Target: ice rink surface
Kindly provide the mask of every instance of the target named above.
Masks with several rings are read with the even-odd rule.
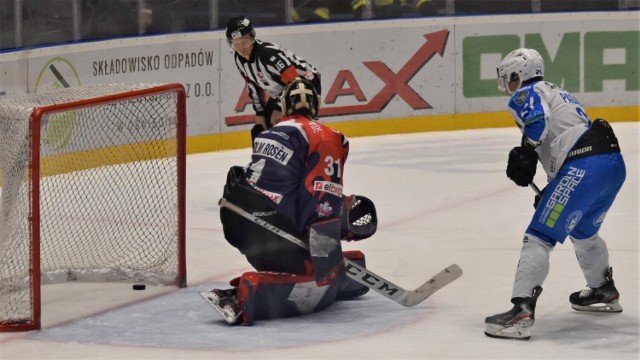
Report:
[[[515,186],[505,175],[507,152],[521,140],[518,129],[494,129],[353,138],[345,173],[345,193],[362,194],[372,199],[378,208],[379,226],[376,236],[356,243],[344,243],[342,248],[363,250],[369,269],[410,290],[416,287],[447,266],[456,262],[464,271],[463,276],[414,308],[405,308],[373,292],[355,301],[338,302],[323,312],[298,318],[256,322],[255,327],[228,327],[196,292],[226,285],[228,280],[250,269],[245,259],[223,239],[217,206],[229,166],[248,164],[250,149],[192,155],[188,157],[187,222],[188,288],[149,287],[144,291],[131,291],[131,284],[97,284],[75,283],[43,286],[43,331],[0,334],[0,359],[408,359],[639,359],[639,241],[639,123],[613,123],[627,164],[627,180],[604,223],[601,233],[610,248],[610,261],[624,311],[619,314],[588,314],[575,312],[569,306],[568,295],[586,286],[569,242],[557,246],[551,255],[551,268],[538,304],[531,341],[490,339],[483,334],[485,316],[509,310],[512,282],[520,251],[522,236],[532,214],[533,191]],[[540,167],[535,182],[541,187],[547,183]]]

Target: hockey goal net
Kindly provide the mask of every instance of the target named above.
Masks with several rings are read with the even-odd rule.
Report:
[[[185,243],[185,145],[186,129],[184,88],[178,84],[100,84],[58,90],[45,93],[0,99],[0,331],[22,331],[39,329],[41,324],[41,284],[49,282],[76,281],[121,281],[186,286]]]

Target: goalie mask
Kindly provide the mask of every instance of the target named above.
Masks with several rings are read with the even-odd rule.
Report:
[[[298,78],[287,85],[280,98],[283,115],[299,114],[307,117],[311,119],[317,119],[319,110],[320,98],[314,86],[309,80]]]
[[[497,69],[498,83],[498,89],[512,95],[513,91],[509,87],[509,82],[517,80],[518,82],[516,89],[520,88],[523,82],[530,80],[537,77],[543,78],[544,72],[544,61],[538,52],[532,49],[520,48],[513,51],[506,55]]]

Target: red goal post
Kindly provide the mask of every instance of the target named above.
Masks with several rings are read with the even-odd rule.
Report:
[[[186,95],[181,84],[96,84],[16,97],[0,98],[0,332],[33,330],[41,328],[41,284],[66,281],[119,281],[186,286],[185,222],[186,140]]]

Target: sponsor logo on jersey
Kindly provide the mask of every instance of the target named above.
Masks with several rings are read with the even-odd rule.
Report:
[[[557,158],[555,156],[551,156],[550,158],[549,165],[550,172],[555,173],[556,171],[556,166]]]
[[[258,80],[259,81],[264,85],[262,86],[272,98],[276,98],[275,97],[273,92],[271,88],[270,90],[270,85],[267,79],[265,74],[261,72],[257,72],[256,76]]]
[[[290,139],[289,138],[289,135],[283,132],[277,132],[271,131],[270,133],[281,137],[286,140]]]
[[[571,151],[567,156],[568,157],[578,156],[592,151],[594,147],[590,146],[584,146],[586,147],[579,148]]]
[[[561,178],[558,184],[554,189],[550,197],[543,210],[541,218],[542,222],[549,228],[553,228],[560,217],[565,207],[569,201],[574,190],[578,186],[585,175],[586,170],[570,167],[569,172]],[[569,221],[574,214],[570,215],[567,221]],[[570,226],[568,222],[566,226]]]
[[[317,214],[321,217],[328,217],[332,214],[333,210],[331,206],[328,201],[323,202],[325,203],[321,203],[317,205],[316,206],[316,210]]]
[[[342,197],[343,189],[342,185],[333,183],[334,182],[322,181],[314,181],[314,191],[318,192],[325,192],[334,195],[338,197]]]
[[[597,227],[598,226],[600,226],[603,222],[606,216],[607,212],[605,211],[597,218],[593,221],[593,225]]]
[[[266,196],[270,199],[277,204],[281,204],[279,203],[281,202],[283,197],[282,194],[271,192],[260,188],[256,186],[254,186],[255,189],[261,193]]]
[[[566,222],[565,226],[567,234],[568,232],[569,234],[578,223],[581,220],[582,216],[582,212],[580,211],[575,211],[569,215]]]
[[[256,155],[266,157],[274,160],[284,165],[286,165],[292,156],[294,151],[293,150],[274,140],[263,138],[256,138],[254,142],[253,150],[253,154]]]
[[[517,96],[514,96],[514,102],[519,105],[523,105],[528,96],[528,91],[520,91],[520,92],[515,95]]]

